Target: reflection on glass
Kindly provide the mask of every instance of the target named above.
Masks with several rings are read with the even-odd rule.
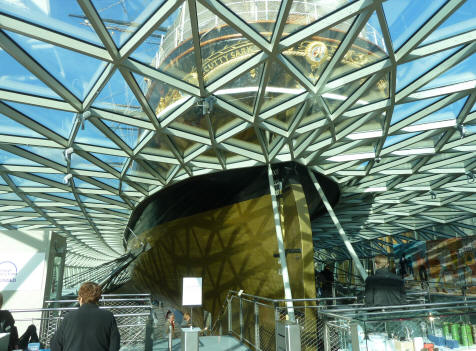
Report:
[[[387,51],[376,13],[374,13],[370,18],[351,46],[340,61],[334,68],[331,74],[331,79],[338,77],[369,65],[387,57]]]
[[[420,89],[422,90],[440,87],[455,84],[476,80],[476,75],[475,71],[476,63],[476,54],[473,54],[434,79]],[[474,88],[474,85],[470,86]]]
[[[92,2],[114,41],[118,47],[122,46],[127,40],[131,36],[137,31],[140,27],[166,0],[150,0],[146,1],[142,0],[122,0],[118,1],[102,0],[93,0]]]
[[[17,110],[26,115],[33,120],[45,126],[51,130],[65,138],[69,137],[75,117],[75,113],[64,111],[45,108],[32,105],[8,102],[8,104]]]
[[[221,87],[215,94],[216,95],[247,113],[252,114],[254,110],[257,95],[259,87],[259,83],[263,72],[264,64],[260,64]]]
[[[306,90],[288,73],[285,70],[280,64],[275,61],[271,61],[269,64],[271,65],[269,79],[265,91],[264,100],[260,111],[265,111],[278,105],[283,102],[306,92]]]
[[[48,87],[34,75],[3,50],[0,50],[0,89],[11,90],[19,92],[62,100],[59,96]]]
[[[319,20],[354,1],[344,0],[336,0],[332,1],[326,0],[295,0],[293,2],[284,28],[283,37],[293,33]]]
[[[435,98],[427,99],[401,104],[395,105],[394,110],[392,115],[391,126],[398,122],[418,111],[445,97],[437,97]]]
[[[118,146],[114,143],[99,130],[87,119],[79,129],[74,142],[105,147],[109,148],[118,149]]]
[[[397,66],[397,71],[396,90],[399,91],[438,64],[442,62],[448,57],[457,51],[460,47],[450,49],[431,55],[406,63]]]
[[[472,0],[468,0],[460,7],[434,31],[419,45],[424,45],[456,35],[474,30],[476,27],[476,23],[475,19],[476,15],[476,3]]]
[[[9,36],[13,39],[31,56],[57,79],[65,87],[81,100],[83,100],[104,69],[107,63],[82,54],[31,38],[11,32],[7,32]],[[81,62],[81,69],[78,69],[78,62]]]
[[[99,45],[102,43],[92,28],[90,23],[87,19],[76,1],[52,1],[22,0],[0,0],[0,7],[2,11],[8,14],[56,31]]]
[[[29,152],[46,159],[57,163],[61,165],[66,165],[66,162],[64,156],[63,149],[49,147],[27,146],[21,146],[21,148]]]
[[[44,139],[46,138],[27,127],[13,120],[2,114],[0,114],[0,135],[6,135],[23,136],[37,138]]]
[[[144,119],[146,118],[138,101],[127,83],[119,71],[116,71],[109,80],[94,101],[92,106],[126,115]]]
[[[261,149],[255,132],[254,128],[249,128],[235,135],[231,138],[226,140],[226,144],[227,143],[252,151],[256,152],[261,153]]]

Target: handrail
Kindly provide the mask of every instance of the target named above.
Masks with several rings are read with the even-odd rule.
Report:
[[[151,299],[145,298],[137,298],[127,299],[123,298],[125,299],[101,299],[98,301],[103,302],[108,302],[127,301],[147,301]],[[78,299],[73,299],[69,300],[46,300],[45,303],[67,303],[78,302]]]
[[[77,307],[72,307],[52,308],[48,308],[26,309],[16,309],[8,310],[12,313],[36,312],[53,311],[62,311],[75,310],[79,308],[79,306]],[[97,306],[101,309],[122,309],[141,308],[146,308],[151,309],[154,307],[151,305],[134,305],[132,306]]]
[[[242,293],[240,295],[255,299],[266,301],[274,303],[283,302],[290,302],[288,301],[297,302],[306,302],[308,301],[313,302],[324,301],[343,300],[347,300],[351,299],[355,300],[358,298],[355,296],[333,297],[323,298],[316,298],[294,299],[275,299],[257,296],[244,293]],[[233,294],[238,296],[238,292],[231,290],[230,289],[229,294]]]
[[[372,311],[376,309],[384,309],[386,310],[407,308],[420,307],[437,307],[461,305],[476,305],[476,300],[462,300],[460,301],[455,301],[443,302],[433,303],[411,304],[394,305],[386,306],[376,306],[348,309],[333,310],[333,312],[339,311],[339,313],[348,312]]]

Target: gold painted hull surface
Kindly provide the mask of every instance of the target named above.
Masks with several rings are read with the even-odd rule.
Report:
[[[138,259],[132,274],[135,283],[182,310],[190,310],[181,306],[182,284],[182,277],[203,277],[203,309],[212,313],[213,321],[218,316],[229,290],[243,290],[249,294],[272,298],[284,298],[283,282],[278,257],[278,248],[270,195],[266,195],[223,207],[177,219],[157,226],[139,236],[140,240],[146,240],[152,247]],[[287,257],[293,298],[315,298],[315,290],[312,237],[306,201],[301,186],[293,184],[284,193],[280,201],[280,211],[286,249],[295,249]],[[194,321],[200,324],[203,313],[198,309],[194,309]],[[271,313],[271,319],[274,324],[274,317]]]

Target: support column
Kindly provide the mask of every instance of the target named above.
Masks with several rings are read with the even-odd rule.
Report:
[[[279,209],[274,186],[274,182],[271,165],[268,165],[268,178],[269,182],[272,205],[274,216],[274,220],[280,260],[284,290],[285,299],[292,300],[292,295],[287,264],[284,245],[281,225],[280,218]],[[288,316],[291,321],[295,321],[294,310],[292,301],[287,301],[286,303],[288,311]]]
[[[344,244],[363,280],[367,279],[367,274],[359,259],[346,234],[338,219],[333,210],[325,194],[311,169],[308,168],[308,172],[314,185],[320,196],[333,222],[336,227],[341,238]]]

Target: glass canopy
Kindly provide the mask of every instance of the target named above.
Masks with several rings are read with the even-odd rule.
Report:
[[[70,250],[68,265],[93,265],[116,258],[124,252],[123,236],[130,213],[143,199],[168,185],[195,175],[241,167],[294,160],[336,180],[343,194],[335,210],[351,241],[356,244],[413,230],[434,230],[435,225],[465,226],[474,232],[476,207],[476,52],[476,0],[348,0],[67,0],[0,0],[0,228],[25,230],[51,228],[67,236]],[[340,245],[332,220],[324,217],[312,224],[317,249]]]

